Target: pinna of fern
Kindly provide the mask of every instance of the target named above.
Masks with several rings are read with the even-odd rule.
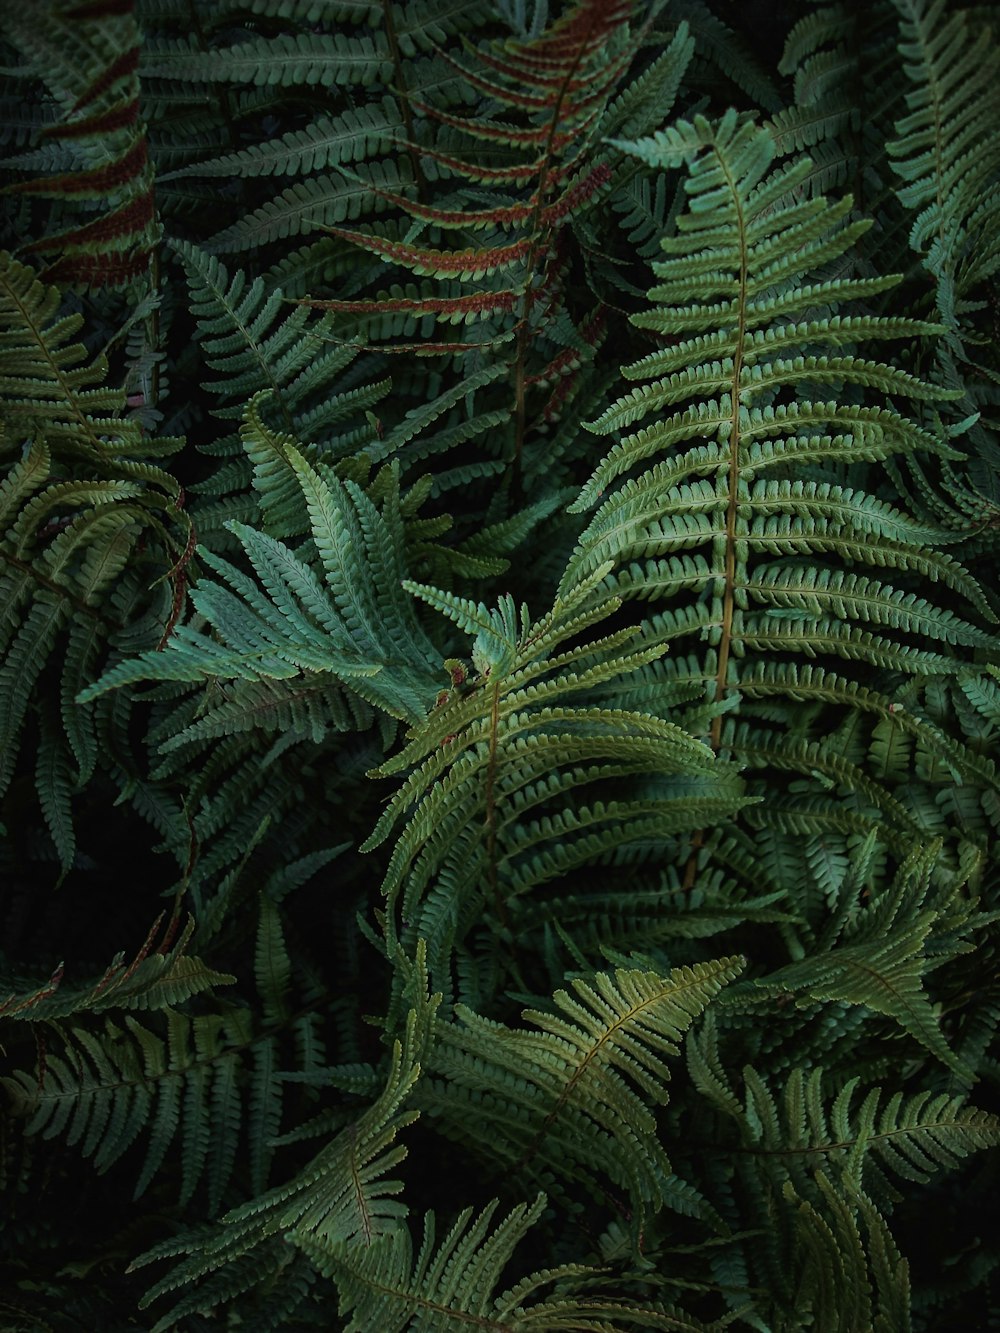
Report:
[[[569,282],[572,231],[587,217],[596,218],[614,177],[611,154],[602,139],[626,126],[637,134],[659,122],[668,110],[692,53],[684,25],[655,67],[633,80],[628,79],[643,29],[630,27],[633,6],[579,0],[542,35],[467,49],[463,60],[443,52],[439,56],[480,98],[475,114],[454,114],[414,95],[409,105],[439,132],[437,142],[410,146],[435,170],[435,201],[376,191],[413,221],[408,235],[388,235],[334,227],[333,234],[422,279],[364,299],[313,300],[309,303],[337,315],[341,336],[381,329],[403,336],[396,350],[453,356],[466,375],[498,359],[508,366],[505,417],[510,426],[502,460],[517,472],[529,462],[523,454],[531,424],[543,429],[566,409],[604,331],[599,309],[573,309]],[[463,324],[463,335],[417,336],[422,321]],[[529,469],[533,476],[544,465],[540,456]],[[483,205],[469,208],[469,190]],[[420,236],[429,229],[431,245]]]
[[[997,495],[995,430],[998,404],[998,368],[990,303],[998,267],[996,237],[1000,219],[1000,134],[997,129],[1000,56],[995,33],[981,13],[917,0],[898,0],[899,49],[906,77],[905,106],[900,106],[887,150],[897,181],[896,192],[908,218],[910,248],[917,256],[944,331],[935,351],[938,377],[961,394],[948,416],[969,460],[954,473],[945,471],[942,489],[959,508],[970,508],[993,525]]]
[[[580,495],[578,510],[603,497],[569,564],[564,592],[606,560],[617,562],[605,589],[663,604],[644,632],[653,642],[701,632],[709,644],[700,667],[678,658],[685,680],[701,678],[715,699],[778,699],[850,701],[861,685],[856,672],[907,672],[929,677],[954,673],[996,650],[995,615],[977,582],[954,558],[935,548],[956,541],[955,531],[912,516],[870,490],[874,463],[915,453],[952,456],[950,446],[892,405],[898,398],[933,402],[949,395],[887,362],[868,359],[854,349],[871,339],[901,339],[937,332],[937,326],[895,316],[838,313],[842,306],[891,288],[894,278],[823,278],[823,267],[844,253],[868,224],[847,221],[850,203],[798,198],[796,187],[810,170],[805,161],[772,169],[772,134],[730,113],[715,127],[700,118],[633,146],[649,162],[689,166],[689,208],[663,245],[667,258],[653,266],[662,283],[651,293],[659,306],[633,321],[675,340],[624,369],[639,385],[593,423],[600,434],[621,433]],[[968,604],[968,616],[909,590],[919,579],[944,585]],[[739,747],[734,725],[719,712],[710,726],[712,744]],[[835,660],[843,682],[823,674]],[[894,706],[888,697],[878,706],[887,718]]]
[[[0,257],[0,319],[7,348],[0,381],[4,466],[0,505],[2,528],[0,591],[7,612],[0,643],[4,689],[0,733],[0,790],[10,783],[29,718],[38,718],[37,777],[46,820],[63,868],[71,866],[76,848],[72,798],[92,777],[99,763],[101,727],[108,725],[113,713],[78,708],[72,701],[112,643],[138,647],[157,643],[175,612],[187,562],[190,527],[181,508],[179,484],[161,464],[184,443],[177,439],[150,440],[126,413],[125,393],[106,385],[107,358],[92,358],[74,338],[83,323],[81,315],[59,316],[60,292],[41,283],[32,269],[6,255]],[[61,684],[54,709],[33,703],[34,689],[49,661],[58,661]],[[121,713],[115,727],[123,758],[132,752]]]
[[[743,803],[738,776],[674,722],[640,710],[602,706],[601,683],[622,678],[659,656],[662,649],[638,646],[633,628],[585,638],[585,632],[613,614],[620,604],[614,597],[584,606],[605,571],[601,571],[535,622],[506,595],[494,609],[419,584],[406,587],[473,636],[472,663],[451,662],[453,690],[442,692],[432,713],[410,731],[406,745],[377,769],[377,777],[405,775],[364,848],[375,848],[399,826],[383,886],[388,901],[385,925],[388,948],[412,950],[418,938],[426,941],[431,976],[449,998],[454,964],[473,986],[479,947],[467,934],[484,922],[504,943],[515,975],[519,948],[537,946],[511,931],[519,904],[612,852],[625,863],[633,846],[638,857],[699,822],[735,810]],[[616,788],[627,776],[632,782],[632,798],[617,797]]]
[[[140,105],[138,67],[140,35],[131,5],[92,15],[85,6],[42,0],[38,6],[5,14],[5,33],[24,63],[17,73],[42,82],[56,118],[39,122],[35,149],[6,163],[19,177],[6,188],[6,194],[51,201],[48,224],[31,226],[32,237],[19,252],[48,259],[46,279],[69,287],[122,287],[149,273],[160,231],[154,203],[154,181]]]
[[[250,17],[241,30],[228,6],[199,6],[192,11],[146,2],[147,33],[142,71],[145,95],[156,112],[151,148],[159,166],[164,217],[194,230],[194,237],[214,252],[250,252],[287,238],[314,234],[319,225],[337,226],[387,209],[377,189],[406,193],[419,187],[420,171],[412,151],[396,153],[398,141],[413,141],[420,125],[407,100],[410,89],[436,98],[443,106],[460,105],[468,95],[437,55],[437,48],[484,21],[484,7],[476,2],[458,6],[446,0],[422,0],[411,4],[349,5],[328,16],[311,9],[295,14],[284,5],[279,30],[266,31]],[[315,100],[317,83],[327,111],[301,128],[261,142],[260,116],[284,112],[297,121],[301,102]],[[348,276],[351,265],[322,239],[291,260],[294,270],[315,265],[329,277]],[[242,181],[229,212],[231,220],[219,230],[218,193],[212,193],[211,180],[221,175]],[[201,218],[192,216],[200,200],[215,203],[209,215],[217,229],[206,237]],[[278,176],[291,181],[276,193],[268,178]]]

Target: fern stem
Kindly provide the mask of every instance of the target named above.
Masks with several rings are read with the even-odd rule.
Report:
[[[488,884],[498,918],[502,926],[507,926],[507,911],[500,892],[497,872],[496,843],[497,828],[495,786],[498,750],[499,710],[500,684],[497,680],[492,687],[490,721],[489,754],[485,784],[485,817]]]
[[[731,426],[729,439],[730,451],[727,475],[728,487],[721,629],[716,676],[715,701],[721,701],[728,689],[728,674],[735,610],[736,563],[736,532],[738,516],[738,491],[740,471],[739,448],[740,385],[746,322],[746,296],[748,262],[746,228],[738,190],[721,153],[719,159],[733,198],[739,233],[740,259],[738,305],[738,321],[733,360],[731,391]],[[697,876],[698,854],[705,842],[705,829],[697,829],[691,836],[689,853],[683,873],[682,888],[687,893],[694,888]],[[709,742],[713,750],[718,751],[721,746],[723,715],[717,712],[711,723]]]
[[[416,147],[412,115],[392,9],[392,0],[382,0],[382,6],[386,37],[393,66],[393,87],[399,97],[401,114],[408,146],[407,151],[412,167],[419,202],[427,203],[426,180],[421,166],[419,153]]]
[[[523,448],[526,429],[526,360],[530,335],[529,320],[534,301],[533,277],[543,240],[540,223],[553,160],[553,146],[567,92],[578,70],[596,19],[593,15],[591,23],[582,33],[577,50],[561,84],[554,105],[536,188],[534,209],[530,221],[530,246],[525,262],[525,283],[521,301],[514,365],[514,424],[515,428],[514,451],[511,473],[513,495],[517,497],[520,487]]]
[[[149,406],[154,409],[158,406],[160,392],[160,372],[159,361],[155,356],[159,346],[160,334],[160,312],[158,303],[150,313],[147,328],[147,338],[154,354],[149,381]],[[159,295],[161,274],[159,242],[151,251],[149,265],[149,282],[153,296]]]
[[[745,335],[748,267],[746,225],[736,184],[729,172],[725,158],[720,153],[719,158],[731,191],[738,220],[740,255],[738,306],[738,322],[733,359],[731,407],[730,453],[728,471],[728,499],[726,517],[726,538],[721,640],[719,646],[715,696],[717,702],[726,695],[735,608],[736,560],[736,532],[738,516],[738,492],[740,472],[740,435],[739,430],[740,386]],[[721,742],[722,714],[717,714],[713,719],[711,729],[711,746],[718,751]]]

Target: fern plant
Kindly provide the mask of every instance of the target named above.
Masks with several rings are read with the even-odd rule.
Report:
[[[1000,1306],[997,1225],[1000,638],[996,569],[996,41],[985,9],[951,0],[738,8],[704,0],[134,0],[43,0],[0,24],[4,215],[0,227],[0,1168],[4,1197],[0,1326],[151,1330],[741,1329],[780,1333],[980,1327]]]

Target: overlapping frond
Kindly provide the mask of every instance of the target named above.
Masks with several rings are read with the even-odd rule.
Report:
[[[891,246],[887,231],[895,225],[884,211],[891,196],[885,140],[902,100],[902,76],[891,5],[880,1],[863,9],[841,3],[818,6],[798,19],[785,40],[780,69],[794,78],[794,104],[777,112],[769,123],[779,154],[809,152],[812,166],[803,183],[810,193],[821,194],[840,189],[853,191],[856,206],[878,220],[875,233],[882,247]]]
[[[58,708],[42,719],[38,777],[43,806],[60,862],[68,868],[76,852],[70,801],[75,791],[92,776],[99,759],[93,712],[80,712],[72,701],[98,668],[111,636],[127,625],[139,578],[148,583],[164,576],[183,552],[183,537],[177,537],[179,486],[160,464],[182,441],[151,441],[125,413],[125,394],[105,384],[108,366],[104,357],[92,358],[75,338],[83,322],[80,316],[59,314],[60,293],[42,284],[30,268],[6,255],[0,257],[0,333],[6,346],[0,380],[3,476],[0,492],[0,601],[5,609],[0,638],[2,697],[0,708],[0,790],[5,790],[12,778],[37,681],[52,659],[59,664]],[[170,614],[170,589],[161,583],[160,630]],[[144,559],[136,560],[135,551],[144,537],[151,545]]]
[[[958,314],[957,305],[1000,267],[995,241],[1000,217],[1000,54],[991,28],[974,13],[920,0],[897,0],[901,37],[900,50],[911,87],[906,96],[907,113],[896,121],[897,138],[887,145],[894,169],[903,182],[898,192],[901,203],[915,215],[909,240],[938,283],[938,308],[943,322],[953,327]]]
[[[132,1149],[143,1146],[133,1197],[143,1196],[172,1154],[183,1160],[179,1196],[184,1203],[204,1187],[210,1212],[216,1213],[235,1176],[245,1177],[256,1192],[267,1186],[287,1083],[280,1072],[286,1047],[299,1047],[297,1057],[309,1073],[315,1046],[308,1036],[314,1016],[307,1010],[296,1013],[291,1002],[290,966],[279,914],[272,900],[261,900],[254,958],[260,1021],[248,1006],[222,1002],[211,994],[215,987],[231,987],[238,978],[213,970],[185,952],[195,929],[192,920],[174,945],[150,953],[160,922],[156,922],[142,949],[127,967],[120,955],[94,984],[62,988],[61,968],[36,992],[6,999],[0,1017],[45,1025],[49,1037],[33,1070],[16,1070],[3,1080],[8,1107],[23,1122],[25,1134],[64,1138],[105,1173]],[[88,1017],[104,1013],[103,1026]],[[187,1001],[200,996],[194,1013]]]
[[[48,281],[85,288],[121,287],[148,273],[160,231],[154,203],[154,180],[141,110],[138,76],[140,32],[131,6],[75,6],[55,0],[44,0],[28,9],[11,8],[5,15],[5,35],[25,63],[22,74],[43,80],[56,115],[39,126],[35,141],[43,153],[27,154],[16,164],[20,169],[7,193],[52,202],[48,223],[24,245],[22,253],[37,255],[48,261]]]
[[[950,452],[926,429],[890,403],[939,399],[943,392],[857,350],[867,341],[933,333],[935,327],[871,314],[841,315],[840,307],[875,295],[892,282],[887,278],[817,278],[864,233],[867,223],[847,221],[851,203],[799,198],[798,188],[809,168],[805,161],[773,168],[774,137],[732,113],[715,128],[702,119],[634,145],[634,152],[663,167],[688,162],[690,204],[654,269],[661,282],[651,293],[660,306],[634,318],[635,324],[669,337],[670,345],[625,368],[626,376],[641,383],[593,423],[600,435],[619,435],[575,505],[582,511],[612,487],[582,537],[563,583],[564,590],[609,559],[630,572],[608,579],[608,589],[670,602],[693,597],[711,610],[704,675],[718,699],[739,686],[740,659],[770,653],[830,657],[905,670],[946,669],[952,646],[991,648],[993,613],[967,572],[927,548],[955,540],[952,532],[914,519],[849,478],[874,475],[862,465],[919,451]],[[909,586],[917,567],[952,586],[970,605],[968,616],[910,593]],[[917,645],[937,654],[923,662]],[[719,718],[712,729],[717,744],[723,729]]]
[[[921,0],[898,0],[899,48],[908,82],[904,107],[899,110],[887,150],[898,182],[896,193],[910,223],[909,240],[933,286],[934,303],[945,332],[937,353],[940,378],[962,395],[953,412],[963,448],[970,456],[964,475],[946,475],[946,488],[961,506],[985,511],[990,514],[997,495],[994,431],[998,402],[997,377],[986,348],[996,339],[988,301],[1000,265],[996,240],[1000,222],[1000,53],[994,30],[981,12]],[[975,489],[969,495],[966,475]]]
[[[421,585],[407,586],[473,637],[470,666],[456,659],[449,663],[453,689],[442,692],[430,716],[412,731],[406,746],[378,769],[378,776],[406,775],[364,847],[375,848],[400,824],[384,883],[392,939],[401,913],[403,942],[426,939],[435,983],[444,986],[452,951],[484,913],[504,933],[517,900],[609,853],[666,844],[699,821],[741,806],[739,778],[677,724],[642,711],[605,705],[598,694],[604,682],[617,681],[662,655],[662,646],[642,647],[630,629],[588,639],[582,635],[617,610],[617,598],[584,608],[605,570],[534,622],[506,596],[495,609]],[[631,799],[619,799],[606,783],[629,775],[635,785]]]
[[[375,406],[390,388],[385,377],[364,385],[346,378],[359,352],[355,345],[328,345],[329,319],[313,318],[305,307],[289,308],[280,287],[270,289],[260,277],[251,280],[242,268],[232,275],[220,261],[187,242],[174,242],[174,248],[186,272],[194,315],[198,321],[203,363],[215,376],[201,385],[214,401],[213,415],[224,421],[242,420],[248,404],[259,392],[270,394],[266,406],[280,430],[308,444],[321,434],[327,446],[336,449],[335,427],[340,438],[370,437],[363,413]],[[224,460],[213,476],[196,484],[195,516],[200,536],[206,543],[225,540],[224,522],[229,518],[245,521],[257,518],[257,509],[247,502],[251,484],[258,497],[266,530],[277,536],[301,535],[307,531],[306,513],[293,475],[273,447],[268,451],[268,432],[260,416],[264,401],[253,412],[246,430],[223,435],[204,447]],[[274,476],[276,470],[284,471],[282,480]]]
[[[985,8],[935,0],[769,9],[676,0],[47,0],[12,11],[0,43],[0,137],[5,175],[0,270],[0,999],[3,1324],[172,1330],[723,1329],[897,1333],[988,1320],[1000,1259],[993,1237],[996,1079],[1000,677],[995,561],[998,520],[995,48]],[[62,296],[27,266],[37,258],[76,289]]]
[[[709,1218],[696,1193],[674,1179],[652,1108],[666,1103],[669,1071],[663,1057],[678,1054],[681,1035],[719,991],[741,971],[743,959],[728,958],[660,974],[628,968],[573,981],[574,996],[558,990],[553,997],[553,1012],[524,1011],[531,1028],[511,1029],[458,1006],[455,1023],[443,1029],[429,1062],[433,1078],[419,1098],[449,1134],[488,1154],[493,1169],[516,1172],[520,1178],[571,1175],[586,1182],[600,1196],[610,1185],[627,1191],[634,1228],[641,1230],[648,1211],[654,1214],[666,1205]],[[473,1138],[468,1134],[474,1118],[478,1128]]]
[[[62,1029],[63,1049],[48,1050],[43,1078],[29,1070],[6,1078],[4,1086],[16,1112],[26,1117],[25,1132],[50,1138],[60,1135],[90,1158],[99,1172],[107,1171],[141,1136],[149,1139],[134,1194],[143,1195],[172,1147],[185,1162],[179,1198],[186,1203],[202,1181],[207,1184],[210,1206],[215,1209],[232,1175],[239,1145],[243,1110],[239,1091],[241,1055],[249,1040],[245,1011],[192,1017],[167,1009],[162,1031],[129,1015],[119,1022],[107,1018],[102,1029],[71,1025]],[[250,1122],[247,1130],[252,1136],[262,1128]]]
[[[695,1332],[705,1326],[677,1309],[610,1291],[593,1290],[598,1275],[580,1265],[570,1265],[533,1272],[502,1292],[496,1290],[516,1248],[526,1237],[545,1209],[546,1197],[540,1194],[532,1205],[520,1204],[493,1227],[496,1199],[477,1216],[466,1208],[438,1244],[434,1214],[426,1215],[420,1248],[415,1256],[409,1231],[395,1232],[369,1251],[332,1245],[292,1232],[292,1242],[302,1247],[320,1273],[336,1280],[347,1333],[360,1333],[376,1327],[390,1333],[435,1333],[472,1327],[516,1333],[536,1328],[590,1330],[594,1333],[623,1333],[634,1327]],[[546,1296],[541,1293],[550,1285],[557,1289]]]
[[[186,952],[194,927],[191,919],[171,948],[167,938],[153,951],[163,920],[162,913],[133,959],[126,964],[124,952],[118,954],[100,977],[93,982],[72,986],[64,985],[65,964],[61,963],[42,984],[25,990],[16,990],[0,1000],[0,1018],[31,1022],[48,1022],[87,1012],[102,1012],[109,1009],[149,1010],[178,1005],[207,988],[233,983],[235,977],[217,972]],[[167,936],[173,933],[168,923]]]
[[[80,696],[84,702],[134,681],[155,680],[206,683],[210,681],[294,681],[309,689],[326,678],[342,683],[395,717],[421,719],[433,698],[436,651],[417,621],[411,599],[403,592],[402,533],[398,488],[386,492],[381,512],[357,484],[315,469],[287,436],[270,443],[299,484],[309,521],[315,557],[308,561],[276,538],[232,520],[230,524],[259,582],[219,556],[203,550],[199,556],[217,580],[201,579],[191,595],[192,606],[212,632],[186,624],[178,625],[164,648],[118,664]],[[190,738],[183,731],[174,737],[174,745]]]
[[[837,1081],[821,1068],[806,1071],[797,1067],[769,1083],[750,1065],[742,1069],[742,1098],[725,1072],[718,1031],[710,1018],[687,1039],[688,1066],[695,1085],[717,1115],[713,1129],[718,1141],[704,1147],[717,1161],[715,1180],[726,1195],[739,1197],[746,1219],[756,1218],[769,1229],[769,1244],[746,1258],[773,1290],[783,1290],[790,1319],[800,1318],[802,1309],[814,1301],[832,1327],[897,1327],[874,1314],[868,1301],[887,1302],[905,1328],[910,1312],[906,1267],[897,1254],[889,1274],[883,1264],[895,1245],[887,1221],[908,1182],[925,1182],[964,1157],[995,1145],[1000,1128],[994,1116],[964,1105],[963,1098],[928,1092],[887,1096],[875,1085],[859,1097],[859,1076]],[[835,1272],[855,1289],[851,1299],[859,1303],[850,1316],[821,1289]]]
[[[220,1303],[263,1282],[275,1287],[288,1279],[287,1270],[294,1257],[284,1239],[291,1235],[303,1248],[310,1245],[352,1256],[359,1250],[381,1254],[380,1243],[405,1231],[406,1206],[396,1198],[402,1188],[398,1180],[385,1177],[406,1159],[407,1150],[396,1137],[419,1117],[412,1105],[412,1094],[420,1075],[420,1062],[432,1040],[439,997],[427,995],[426,975],[419,961],[407,995],[414,1002],[408,1012],[401,1039],[394,1042],[379,1096],[325,1145],[302,1170],[289,1180],[223,1215],[214,1226],[196,1229],[155,1247],[136,1262],[143,1264],[184,1255],[150,1291],[145,1302],[187,1288],[172,1311],[155,1325],[158,1331],[174,1327],[179,1318],[214,1310]]]
[[[600,205],[616,181],[611,154],[601,146],[602,138],[627,126],[637,134],[659,122],[675,97],[693,48],[684,26],[658,62],[631,85],[621,86],[638,49],[638,37],[629,24],[631,4],[579,0],[540,35],[469,48],[462,57],[439,51],[439,59],[481,100],[473,112],[448,110],[419,95],[409,97],[411,112],[439,131],[437,143],[414,143],[412,125],[406,126],[418,189],[405,193],[373,183],[374,194],[412,220],[409,232],[387,235],[368,229],[331,228],[334,235],[419,280],[403,301],[389,290],[366,302],[341,298],[313,302],[337,316],[339,327],[368,338],[390,334],[413,340],[422,320],[452,321],[474,314],[476,323],[461,342],[450,336],[421,339],[423,353],[459,356],[473,371],[494,348],[509,362],[505,416],[511,432],[504,459],[519,472],[535,400],[540,429],[565,409],[581,370],[592,360],[602,324],[595,309],[577,309],[567,285],[566,238],[573,227],[595,246]],[[478,184],[482,205],[471,207],[465,193]],[[437,179],[433,200],[425,187],[432,170]]]

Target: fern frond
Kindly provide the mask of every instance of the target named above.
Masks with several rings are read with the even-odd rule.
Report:
[[[560,647],[617,609],[615,600],[582,610],[604,570],[535,623],[506,596],[494,608],[414,583],[407,586],[472,636],[473,678],[459,661],[451,664],[453,692],[445,694],[402,751],[377,770],[380,777],[410,770],[364,847],[379,846],[397,821],[404,820],[383,885],[391,909],[403,912],[404,940],[427,939],[432,976],[438,977],[471,915],[487,910],[503,929],[510,901],[609,849],[669,837],[701,815],[739,808],[739,784],[724,766],[714,765],[708,751],[677,726],[647,713],[572,702],[571,695],[591,693],[661,655],[662,649],[633,646],[634,631],[623,630],[560,652]],[[626,772],[661,775],[647,799],[620,805],[587,799],[586,786]]]
[[[312,175],[286,188],[276,197],[207,239],[204,246],[212,252],[239,252],[252,251],[273,241],[307,233],[318,228],[352,240],[355,234],[337,226],[345,220],[356,220],[387,209],[385,193],[400,189],[411,183],[406,166],[398,167],[391,159],[357,165],[354,179],[341,172]]]
[[[88,1012],[102,1012],[108,1009],[153,1010],[180,1004],[192,996],[212,987],[233,984],[235,977],[214,970],[186,952],[194,930],[194,923],[191,919],[172,947],[152,950],[164,918],[162,913],[153,924],[145,941],[130,963],[126,964],[124,953],[119,953],[97,981],[81,986],[63,985],[64,965],[60,964],[45,983],[33,991],[11,994],[0,1002],[0,1017],[33,1022],[56,1020]]]
[[[192,605],[216,633],[216,638],[181,624],[164,649],[116,665],[83,694],[82,703],[134,681],[285,680],[305,679],[307,688],[325,675],[341,681],[394,716],[422,718],[433,695],[434,648],[418,624],[411,601],[402,593],[401,524],[398,491],[389,491],[381,515],[360,487],[317,472],[286,437],[279,447],[302,490],[322,574],[280,541],[239,523],[230,523],[264,589],[223,559],[203,551],[202,558],[220,582],[201,581],[191,594]]]
[[[423,1059],[433,1034],[438,997],[428,996],[418,957],[416,990],[407,992],[417,1002],[409,1011],[402,1040],[395,1041],[382,1091],[373,1104],[327,1144],[297,1176],[224,1215],[213,1227],[196,1229],[155,1247],[135,1261],[135,1267],[165,1258],[185,1256],[145,1297],[143,1305],[181,1288],[191,1288],[155,1327],[164,1331],[185,1315],[208,1312],[259,1281],[260,1269],[283,1268],[288,1259],[274,1261],[284,1247],[284,1237],[293,1231],[299,1243],[334,1248],[342,1244],[350,1251],[376,1249],[381,1239],[400,1230],[408,1209],[395,1198],[402,1187],[397,1180],[384,1178],[406,1158],[406,1147],[396,1143],[397,1135],[418,1117],[409,1106]]]
[[[273,175],[306,175],[346,163],[362,162],[385,153],[394,141],[403,124],[396,100],[386,96],[381,102],[347,110],[335,117],[321,117],[303,129],[289,132],[275,139],[206,161],[191,164],[160,176],[161,181],[187,176],[226,177],[236,174],[245,177]]]
[[[421,1097],[447,1130],[473,1147],[487,1144],[493,1165],[519,1174],[543,1172],[581,1176],[600,1194],[603,1177],[629,1192],[635,1227],[640,1228],[647,1208],[654,1213],[671,1197],[670,1168],[649,1106],[666,1102],[669,1071],[662,1057],[677,1054],[679,1037],[716,994],[742,970],[743,960],[734,957],[674,970],[666,975],[626,968],[573,981],[575,996],[558,990],[553,998],[556,1012],[524,1011],[531,1028],[510,1029],[458,1005],[455,1024],[445,1027],[431,1059],[431,1072],[445,1081],[431,1084]],[[478,1128],[470,1141],[469,1127],[474,1121]]]
[[[145,77],[203,81],[243,82],[276,86],[338,84],[369,86],[377,80],[387,83],[391,67],[370,37],[350,37],[345,34],[299,33],[268,36],[203,53],[183,42],[161,43],[154,57],[143,66]]]
[[[168,1008],[163,1035],[127,1016],[122,1026],[108,1019],[99,1033],[78,1025],[64,1028],[65,1054],[49,1053],[41,1084],[34,1073],[16,1073],[4,1081],[20,1115],[27,1117],[26,1133],[54,1137],[57,1133],[91,1157],[99,1173],[109,1169],[148,1128],[149,1141],[134,1197],[145,1192],[177,1136],[184,1166],[180,1190],[182,1202],[190,1199],[199,1183],[206,1179],[211,1207],[216,1209],[234,1168],[241,1121],[237,1083],[239,1055],[249,1036],[240,1014],[188,1017]]]
[[[964,10],[947,13],[944,4],[922,0],[896,0],[901,36],[900,50],[911,87],[905,98],[909,112],[897,121],[897,138],[887,145],[894,169],[904,182],[897,192],[902,203],[915,215],[909,241],[939,283],[938,305],[944,323],[954,325],[953,303],[995,272],[1000,262],[986,237],[996,233],[1000,203],[995,187],[1000,171],[1000,135],[996,128],[1000,105],[1000,54],[990,29]]]
[[[811,302],[829,309],[879,289],[867,279],[838,278],[815,285],[809,276],[849,249],[868,224],[847,222],[850,201],[800,200],[796,190],[808,166],[800,162],[773,169],[774,138],[731,113],[715,129],[703,120],[677,126],[628,148],[653,166],[689,165],[689,210],[662,244],[666,257],[653,267],[661,281],[651,294],[662,308],[634,321],[682,340],[626,368],[627,376],[645,381],[603,414],[591,428],[600,433],[627,432],[608,452],[574,507],[588,507],[610,483],[619,482],[584,533],[562,584],[565,590],[603,561],[638,565],[626,580],[608,579],[607,588],[636,596],[646,578],[661,599],[678,594],[690,583],[689,556],[665,562],[654,558],[711,544],[697,577],[712,607],[712,663],[705,680],[719,699],[737,684],[736,664],[745,652],[794,646],[798,656],[828,652],[905,670],[912,651],[911,635],[990,649],[996,636],[971,624],[951,626],[952,611],[915,603],[905,589],[912,559],[923,565],[927,541],[951,540],[951,533],[920,533],[907,514],[890,517],[873,494],[831,483],[782,479],[781,472],[797,454],[815,467],[882,455],[938,447],[932,436],[893,408],[866,406],[866,392],[923,400],[942,391],[852,352],[832,355],[821,345],[856,330],[859,338],[894,335],[876,316],[801,320]],[[901,586],[822,565],[823,554],[901,571]],[[795,397],[802,383],[813,389],[827,377],[845,387],[836,403]],[[700,436],[714,441],[650,466],[647,461]],[[993,616],[965,575],[953,568],[981,612]],[[644,463],[647,470],[622,485],[619,480]],[[712,737],[718,745],[723,724],[716,718]],[[887,656],[898,634],[900,651]],[[798,337],[805,355],[793,353]]]
[[[46,275],[50,282],[81,287],[123,287],[148,274],[160,233],[154,198],[154,178],[140,106],[140,91],[137,70],[141,37],[134,13],[127,9],[102,13],[87,6],[68,6],[44,0],[30,13],[11,12],[5,31],[34,74],[43,81],[58,114],[41,129],[46,143],[62,150],[57,162],[39,162],[46,174],[7,185],[8,193],[56,201],[49,224],[27,241],[22,253],[51,256]],[[15,164],[21,169],[36,169],[29,158]],[[69,204],[61,213],[59,203]]]
[[[38,281],[31,269],[5,255],[0,258],[0,334],[7,349],[0,381],[0,418],[8,438],[6,474],[0,495],[5,530],[0,551],[0,593],[6,612],[0,635],[0,790],[6,789],[13,775],[37,680],[61,642],[66,645],[61,664],[61,728],[45,713],[37,774],[40,796],[65,869],[70,867],[75,851],[69,799],[78,785],[92,777],[97,757],[92,713],[82,716],[71,703],[113,633],[125,626],[113,599],[124,605],[150,582],[150,565],[170,569],[183,545],[173,536],[180,487],[157,463],[183,441],[152,441],[125,414],[125,394],[106,386],[107,359],[91,359],[82,345],[71,341],[82,325],[80,316],[58,316],[60,293]],[[144,594],[139,615],[152,604],[167,619],[161,596]],[[151,555],[138,563],[134,554],[144,536],[152,543]]]
[[[438,1245],[433,1213],[425,1218],[422,1245],[414,1258],[409,1231],[396,1232],[368,1250],[323,1244],[310,1236],[291,1235],[322,1274],[336,1281],[348,1333],[360,1333],[376,1327],[390,1333],[434,1333],[473,1327],[516,1333],[533,1328],[591,1330],[595,1333],[622,1333],[634,1327],[696,1331],[707,1327],[678,1309],[635,1300],[615,1292],[592,1291],[597,1271],[574,1264],[533,1272],[499,1294],[496,1289],[515,1249],[541,1217],[547,1200],[540,1194],[532,1205],[519,1204],[491,1231],[496,1204],[495,1199],[475,1218],[472,1209],[464,1209]],[[545,1297],[540,1292],[553,1284],[558,1289]]]

